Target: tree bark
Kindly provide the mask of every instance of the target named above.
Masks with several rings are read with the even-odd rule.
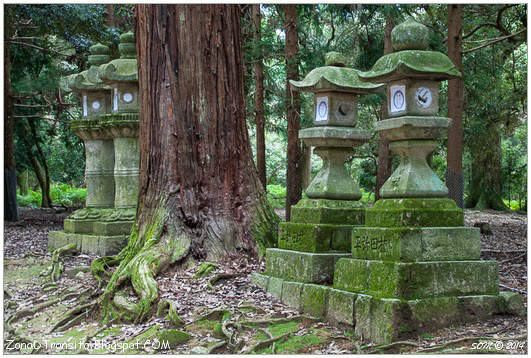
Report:
[[[41,164],[37,166],[33,163],[36,159],[32,157],[31,159],[35,170],[36,175],[40,177],[39,182],[41,189],[41,208],[52,208],[51,187],[49,171],[45,155],[39,143],[39,138],[38,140],[35,124],[32,120],[28,120],[29,125],[33,137],[34,145],[36,146],[38,155],[40,159]],[[44,171],[44,176],[42,175],[41,166]]]
[[[105,20],[105,24],[110,27],[116,27],[116,23],[114,15],[114,5],[112,4],[105,4],[105,16],[104,14]]]
[[[454,200],[459,207],[463,209],[464,180],[462,166],[463,140],[463,128],[462,124],[463,102],[463,78],[448,80],[448,115],[452,120],[448,133],[447,158],[446,184],[449,190],[449,197]],[[459,4],[450,4],[448,7],[448,53],[449,57],[457,68],[462,72],[462,11],[463,5]]]
[[[245,119],[245,109],[243,89],[243,72],[239,5],[152,5],[138,4],[137,9],[136,43],[138,56],[140,103],[140,162],[139,195],[136,219],[128,244],[116,257],[101,258],[93,263],[93,272],[99,279],[106,266],[119,265],[107,285],[101,300],[105,319],[115,319],[117,306],[112,301],[115,293],[126,280],[130,280],[139,299],[134,314],[134,321],[143,321],[152,315],[152,302],[159,297],[155,275],[170,265],[188,259],[217,260],[230,254],[241,253],[252,255],[275,243],[278,218],[268,204],[254,165]]]
[[[256,131],[256,163],[258,171],[258,176],[265,189],[267,184],[266,173],[265,142],[265,129],[264,106],[264,88],[263,57],[261,42],[261,21],[260,4],[256,5],[252,5],[252,14],[254,26],[254,37],[255,45],[258,49],[258,56],[254,60],[254,73],[255,91],[254,102]]]
[[[379,192],[381,188],[390,176],[392,172],[392,168],[391,153],[389,149],[389,141],[380,137],[378,145],[378,157],[377,172],[375,190],[375,200],[379,200],[380,196]],[[392,52],[391,33],[395,25],[392,17],[388,15],[384,32],[384,55]],[[381,112],[381,120],[388,118],[388,113],[387,109],[388,103],[385,98],[382,103]]]
[[[13,103],[10,78],[11,68],[11,60],[10,56],[9,45],[6,44],[4,48],[4,220],[11,222],[19,220],[16,191],[17,186],[16,173],[16,165],[14,153],[14,130]],[[11,22],[12,16],[9,15],[9,7],[5,7],[4,40],[12,36],[13,30],[13,25]]]
[[[297,5],[284,5],[285,17],[285,28],[286,40],[285,49],[287,74],[286,89],[287,106],[286,109],[288,140],[287,157],[287,183],[286,211],[285,213],[286,221],[290,221],[290,216],[291,206],[295,204],[301,199],[302,191],[302,183],[301,144],[298,135],[300,128],[300,95],[296,92],[292,92],[289,85],[289,80],[299,80],[298,61],[298,41],[297,18]]]

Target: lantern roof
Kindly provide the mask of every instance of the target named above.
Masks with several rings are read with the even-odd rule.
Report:
[[[109,47],[98,43],[99,44],[94,45],[89,48],[90,55],[88,57],[88,63],[90,68],[80,73],[71,75],[67,77],[68,82],[70,87],[73,91],[78,92],[89,90],[90,91],[107,90],[111,88],[104,84],[99,75],[99,67],[110,60],[109,51]]]
[[[364,81],[383,83],[401,79],[410,78],[424,79],[441,81],[454,78],[461,77],[461,73],[449,58],[445,54],[435,51],[428,51],[429,30],[425,25],[421,24],[411,18],[394,28],[391,34],[392,46],[394,52],[383,56],[377,60],[370,71],[359,73],[359,77]]]
[[[373,84],[360,81],[358,75],[359,71],[355,69],[345,67],[346,60],[344,56],[337,52],[330,52],[325,55],[325,66],[313,69],[302,81],[298,81],[290,80],[291,88],[295,90],[318,93],[319,92],[336,91],[346,93],[361,94],[376,93],[384,85],[378,84]]]
[[[99,75],[105,84],[109,84],[119,82],[138,82],[138,73],[136,55],[136,49],[134,37],[134,32],[128,32],[120,35],[120,42],[119,46],[120,58],[111,61],[99,67]]]

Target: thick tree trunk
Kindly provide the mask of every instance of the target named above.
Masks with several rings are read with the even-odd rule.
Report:
[[[266,185],[266,169],[265,146],[265,129],[264,106],[264,78],[262,58],[263,60],[261,41],[261,21],[260,4],[256,5],[252,5],[252,14],[254,26],[254,40],[258,49],[259,57],[254,59],[254,75],[255,89],[254,104],[255,112],[256,134],[256,163],[258,171],[258,176],[265,189]]]
[[[13,106],[10,77],[11,66],[11,62],[9,50],[9,45],[6,44],[4,48],[4,220],[11,222],[19,220],[16,191],[17,186],[16,167],[14,152],[14,129]],[[6,7],[4,30],[4,37],[10,37],[12,33],[12,26],[10,23]]]
[[[380,199],[379,191],[384,184],[392,173],[392,168],[391,153],[389,149],[389,141],[380,137],[378,145],[378,157],[377,172],[375,190],[375,201]],[[391,33],[394,27],[394,21],[392,17],[388,15],[384,32],[384,54],[388,54],[392,52]],[[388,115],[387,109],[388,103],[386,99],[384,99],[382,105],[380,113],[381,113],[381,120],[387,119]]]
[[[290,216],[291,206],[295,204],[301,199],[302,189],[301,143],[298,137],[298,133],[300,129],[300,95],[296,92],[291,91],[289,84],[289,80],[299,80],[298,61],[298,41],[297,18],[297,5],[284,5],[286,42],[285,46],[287,75],[286,88],[287,106],[286,110],[287,120],[288,143],[287,154],[287,187],[286,210],[285,215],[286,221],[290,221]]]
[[[448,132],[446,184],[449,190],[449,197],[454,200],[459,207],[463,208],[463,199],[464,187],[462,165],[463,141],[463,128],[462,123],[463,101],[463,78],[448,80],[448,116],[453,120]],[[450,4],[448,7],[448,53],[449,57],[457,68],[462,71],[462,4]]]
[[[278,219],[268,204],[254,165],[245,119],[243,87],[243,72],[239,5],[137,5],[137,18],[136,39],[138,58],[140,95],[140,162],[139,199],[135,224],[127,247],[116,256],[101,259],[93,262],[93,271],[98,278],[106,266],[120,264],[110,280],[101,299],[106,320],[116,317],[117,301],[112,299],[121,284],[129,279],[140,299],[134,310],[133,316],[136,321],[142,321],[151,315],[153,301],[159,297],[155,275],[170,265],[186,258],[216,260],[232,253],[245,253],[253,255],[276,242],[276,226]]]
[[[501,165],[502,161],[501,138],[500,130],[495,122],[491,122],[487,124],[486,135],[477,139],[477,142],[472,144],[471,149],[472,159],[473,163],[472,168],[472,173],[470,185],[470,193],[465,204],[469,208],[485,209],[504,210],[508,210],[502,199],[502,190]]]

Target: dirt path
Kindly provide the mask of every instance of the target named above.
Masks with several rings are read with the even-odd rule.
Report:
[[[307,353],[322,354],[384,352],[388,353],[411,352],[478,352],[477,348],[491,352],[505,351],[521,354],[527,352],[527,319],[510,316],[497,316],[486,321],[445,329],[410,340],[383,347],[369,344],[354,336],[351,332],[299,314],[249,282],[251,272],[264,270],[264,264],[244,257],[233,257],[223,262],[204,278],[194,278],[199,266],[179,271],[171,270],[157,277],[161,298],[176,302],[175,310],[183,322],[177,325],[166,317],[155,317],[141,325],[119,324],[102,327],[101,323],[88,317],[80,324],[75,323],[63,332],[49,332],[56,321],[67,311],[78,304],[75,298],[64,300],[18,320],[4,330],[4,353],[50,353],[63,352],[74,353],[238,353],[245,352],[268,353]],[[22,212],[22,221],[17,224],[5,224],[4,241],[4,286],[13,297],[4,299],[4,319],[8,319],[17,311],[34,308],[64,296],[71,297],[77,292],[91,288],[96,290],[96,283],[89,273],[78,272],[79,268],[90,264],[94,257],[81,255],[64,258],[66,272],[54,288],[47,287],[47,278],[37,276],[51,263],[51,255],[46,252],[47,231],[59,229],[66,214],[41,213],[38,209]],[[479,222],[489,222],[493,235],[482,235],[482,259],[497,259],[500,264],[500,284],[527,292],[527,219],[525,215],[491,212],[466,211],[466,225],[471,226]],[[160,337],[170,337],[174,343],[169,347],[160,345]],[[224,274],[226,278],[210,283],[217,274]]]

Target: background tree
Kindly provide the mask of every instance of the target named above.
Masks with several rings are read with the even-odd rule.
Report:
[[[135,224],[127,246],[115,257],[107,257],[92,263],[97,274],[108,265],[119,265],[109,282],[102,297],[105,317],[113,317],[112,297],[123,282],[129,279],[140,299],[136,311],[136,320],[143,320],[151,314],[151,303],[159,296],[154,276],[169,265],[185,259],[214,260],[232,254],[241,253],[253,255],[276,242],[276,226],[277,218],[268,205],[253,162],[246,124],[243,85],[243,70],[239,5],[137,5],[137,19],[136,38],[139,68],[140,101],[140,162],[139,199]]]
[[[463,102],[463,77],[454,79],[448,81],[448,117],[452,119],[451,125],[448,131],[447,168],[446,175],[446,182],[449,192],[449,197],[453,199],[460,208],[463,208],[464,182],[462,166],[463,146],[463,129],[462,124]],[[448,55],[458,70],[462,71],[462,11],[463,5],[459,4],[449,4],[448,9]]]
[[[286,108],[287,130],[287,140],[288,138],[287,150],[286,205],[286,221],[290,221],[290,212],[291,206],[295,204],[300,200],[302,193],[302,187],[301,142],[298,137],[298,133],[300,129],[300,97],[298,92],[291,91],[289,84],[289,80],[299,80],[299,75],[297,13],[297,5],[283,5],[285,16],[284,21],[286,41],[285,47],[286,57],[286,90],[287,104]]]
[[[256,129],[256,163],[258,171],[258,175],[262,184],[266,189],[266,162],[265,139],[264,97],[264,85],[263,60],[263,54],[261,42],[262,41],[261,32],[261,16],[260,5],[252,5],[252,11],[254,35],[253,39],[256,44],[256,56],[254,59],[254,84],[255,88],[254,101],[254,106]]]

